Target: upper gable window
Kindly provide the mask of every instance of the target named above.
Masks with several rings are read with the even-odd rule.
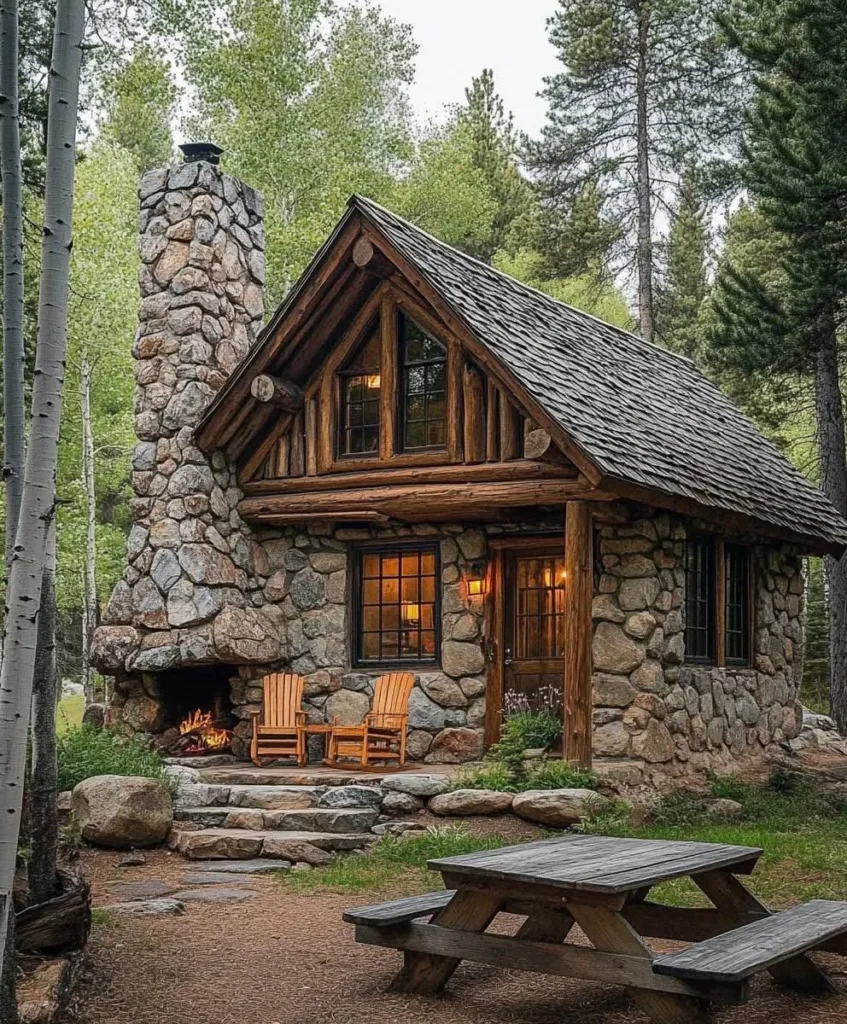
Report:
[[[404,314],[398,313],[398,328],[402,371],[401,418],[401,446],[404,451],[427,448],[443,448],[446,442],[446,351],[444,346],[425,332],[418,324]]]
[[[342,455],[368,455],[377,453],[379,449],[380,419],[381,357],[381,333],[378,321],[365,341],[339,373],[341,385],[339,447]]]

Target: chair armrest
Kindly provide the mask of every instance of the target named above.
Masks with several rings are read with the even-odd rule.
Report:
[[[248,712],[252,718],[258,718],[261,714],[261,710],[259,709],[252,709]]]
[[[408,714],[392,713],[377,713],[371,712],[366,716],[365,720],[371,727],[378,728],[401,728],[408,720]]]
[[[307,718],[307,713],[304,711],[295,711],[295,721],[297,725],[301,725],[306,724]]]

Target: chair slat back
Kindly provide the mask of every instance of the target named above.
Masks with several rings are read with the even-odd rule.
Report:
[[[263,708],[263,725],[278,728],[294,728],[296,721],[296,712],[301,708],[304,683],[302,675],[290,673],[270,673],[263,678],[264,703]]]
[[[372,712],[376,714],[397,715],[406,713],[411,692],[414,685],[414,676],[406,671],[382,675],[376,679],[374,685],[374,695],[372,703]]]

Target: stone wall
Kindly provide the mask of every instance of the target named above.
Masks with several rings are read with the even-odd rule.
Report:
[[[486,536],[482,529],[454,524],[405,526],[399,525],[376,528],[339,528],[311,526],[306,530],[265,531],[261,538],[270,574],[262,592],[265,602],[280,608],[286,641],[287,665],[305,677],[305,708],[310,722],[359,723],[370,708],[374,678],[386,670],[351,669],[348,578],[351,546],[363,541],[417,538],[439,542],[442,583],[442,637],[441,668],[416,671],[416,684],[410,700],[409,758],[434,763],[447,763],[478,759],[483,753],[485,662],[483,651],[483,597],[468,596],[465,579],[471,566],[477,566],[486,554]],[[260,707],[261,693],[257,674],[242,670],[243,679],[233,688],[239,738],[247,738],[250,710]]]
[[[796,647],[802,639],[803,581],[800,558],[788,547],[753,546],[754,666],[749,668],[717,668],[684,663],[685,592],[684,557],[686,523],[662,514],[623,526],[607,526],[600,531],[597,593],[594,599],[594,751],[597,756],[642,759],[658,788],[685,770],[721,768],[745,757],[761,754],[769,744],[797,736],[803,714],[797,701]]]

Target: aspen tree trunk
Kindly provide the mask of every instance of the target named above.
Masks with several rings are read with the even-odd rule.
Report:
[[[38,626],[37,652],[32,705],[32,761],[29,784],[29,829],[31,837],[31,851],[28,865],[29,897],[32,904],[45,902],[56,895],[57,874],[58,826],[57,799],[58,783],[56,730],[57,678],[56,644],[57,612],[55,581],[55,517],[49,523],[45,552]]]
[[[28,729],[35,661],[47,523],[52,513],[67,342],[67,325],[76,132],[84,9],[84,0],[57,0],[50,76],[42,262],[40,279],[36,360],[30,431],[19,521],[7,592],[7,614],[4,656],[0,679],[0,842],[0,959],[4,959],[22,804]]]
[[[817,356],[815,376],[815,402],[822,489],[842,515],[847,516],[847,451],[845,447],[845,423],[838,367],[837,339],[834,324],[822,340]],[[832,714],[842,734],[847,734],[847,556],[839,560],[827,556],[825,563],[828,584],[830,668],[830,698]]]
[[[96,562],[96,511],[94,449],[92,430],[90,397],[91,387],[91,367],[88,360],[87,352],[83,349],[81,371],[81,387],[82,453],[82,479],[86,502],[86,546],[84,568],[84,592],[82,634],[82,678],[87,704],[96,698],[93,692],[93,676],[90,660],[91,642],[97,623]]]
[[[3,314],[4,481],[6,490],[5,565],[6,573],[11,561],[20,506],[23,478],[25,441],[24,418],[24,362],[23,317],[24,307],[22,178],[18,103],[18,0],[0,0],[0,172],[2,176]]]
[[[651,189],[649,158],[649,130],[647,68],[649,45],[648,37],[650,13],[649,4],[640,2],[637,11],[637,24],[638,46],[636,76],[636,186],[638,211],[636,256],[638,279],[638,301],[640,334],[648,342],[654,341],[654,316]]]

